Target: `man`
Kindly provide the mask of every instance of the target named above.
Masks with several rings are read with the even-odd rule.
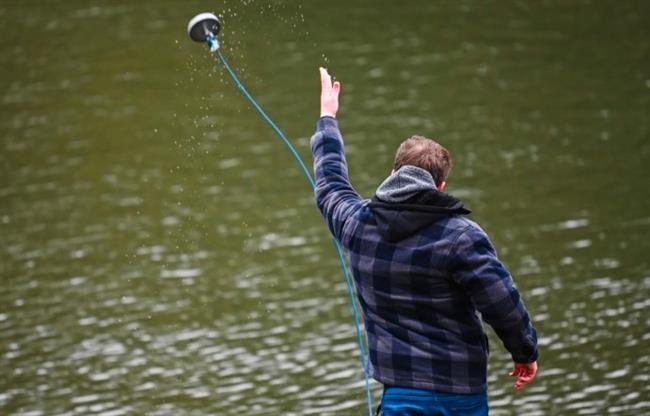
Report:
[[[353,273],[358,299],[362,307],[369,352],[371,376],[385,386],[381,406],[382,415],[484,415],[488,413],[486,381],[488,346],[481,319],[491,325],[513,358],[514,363],[515,389],[519,390],[536,376],[538,354],[536,333],[509,273],[500,262],[486,233],[475,223],[463,217],[470,212],[459,200],[443,192],[451,165],[449,152],[434,141],[418,136],[406,140],[398,149],[393,172],[379,187],[371,201],[363,200],[349,183],[343,143],[336,119],[340,82],[333,82],[326,70],[321,67],[321,117],[311,141],[316,181],[316,200],[331,232],[347,251]]]

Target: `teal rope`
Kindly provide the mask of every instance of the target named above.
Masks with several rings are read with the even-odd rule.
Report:
[[[216,51],[217,56],[240,91],[262,118],[271,128],[286,146],[300,167],[311,188],[315,189],[315,182],[304,162],[295,148],[280,129],[266,113],[247,90],[241,82],[221,52],[219,46],[217,38],[213,36],[208,36],[207,42],[212,51]],[[364,346],[362,333],[359,322],[359,313],[355,298],[352,280],[343,254],[343,250],[337,240],[333,238],[333,241],[347,288],[349,300],[352,308],[354,322],[358,346],[359,348],[364,376],[366,396],[368,408],[368,415],[372,416],[373,405],[372,400],[367,363],[367,358]]]

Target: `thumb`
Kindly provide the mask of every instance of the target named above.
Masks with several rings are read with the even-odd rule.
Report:
[[[338,94],[339,93],[341,89],[341,85],[340,82],[336,81],[333,84],[333,89],[336,94]]]

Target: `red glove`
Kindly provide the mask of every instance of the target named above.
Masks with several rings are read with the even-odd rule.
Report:
[[[535,378],[538,369],[537,362],[530,363],[515,363],[513,370],[510,374],[510,376],[518,377],[514,386],[515,390],[519,390]]]

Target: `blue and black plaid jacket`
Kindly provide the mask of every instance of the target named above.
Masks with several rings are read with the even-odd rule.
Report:
[[[488,346],[481,319],[492,326],[515,362],[527,363],[537,360],[537,337],[528,314],[508,272],[498,259],[488,236],[477,224],[465,218],[463,208],[453,209],[413,233],[395,241],[385,238],[380,229],[378,210],[371,201],[362,199],[349,182],[342,138],[335,118],[323,117],[318,121],[316,132],[311,140],[316,182],[316,200],[331,232],[347,251],[364,320],[369,350],[371,376],[383,384],[454,393],[478,393],[486,390]]]

